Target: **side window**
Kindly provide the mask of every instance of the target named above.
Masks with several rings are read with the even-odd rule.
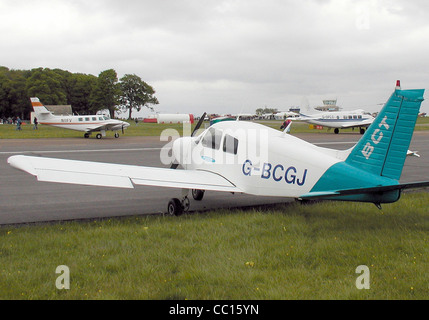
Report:
[[[223,151],[229,153],[237,155],[238,145],[238,139],[235,138],[227,134],[226,133],[224,140],[223,147]]]
[[[81,122],[83,121],[83,118],[78,118],[78,121]]]
[[[222,132],[213,128],[210,128],[205,135],[202,140],[202,144],[205,148],[206,147],[218,150],[220,147],[222,135]]]
[[[86,116],[85,121],[90,121],[90,119],[91,118],[87,117]]]
[[[98,119],[96,117],[92,117],[92,121],[96,121]]]

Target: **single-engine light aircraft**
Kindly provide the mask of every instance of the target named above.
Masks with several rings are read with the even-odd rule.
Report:
[[[399,200],[402,189],[424,187],[429,186],[429,181],[406,183],[399,182],[421,103],[423,99],[424,89],[404,90],[397,87],[372,124],[354,147],[342,151],[319,147],[286,133],[256,123],[241,121],[229,121],[215,123],[197,136],[196,132],[202,123],[201,119],[190,136],[176,139],[172,144],[171,168],[161,168],[58,159],[17,155],[10,157],[8,161],[10,165],[36,176],[39,181],[43,181],[123,188],[132,188],[137,185],[161,186],[182,189],[182,199],[175,198],[170,200],[167,207],[169,214],[177,215],[189,209],[189,190],[195,200],[202,200],[205,191],[219,191],[266,196],[278,196],[294,198],[301,200],[329,200],[352,201],[373,203],[380,209],[382,203],[391,203]]]
[[[92,132],[100,132],[96,134],[96,138],[99,139],[106,135],[106,131],[110,130],[115,132],[114,137],[116,138],[120,137],[118,131],[121,130],[124,134],[124,129],[128,127],[130,124],[126,122],[109,118],[103,115],[90,115],[74,116],[70,115],[64,116],[53,115],[40,101],[37,97],[30,98],[35,114],[40,124],[48,125],[57,127],[85,132],[84,137],[88,139]]]

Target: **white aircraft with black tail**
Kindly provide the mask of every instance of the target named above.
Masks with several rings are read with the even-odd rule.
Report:
[[[40,101],[36,96],[32,98],[30,98],[35,114],[39,123],[44,125],[48,125],[57,127],[85,132],[84,137],[88,139],[92,132],[100,132],[96,134],[96,138],[99,139],[106,135],[106,131],[110,130],[115,132],[114,137],[118,138],[120,129],[124,134],[124,129],[128,127],[130,124],[126,122],[114,119],[111,119],[103,115],[93,115],[71,116],[72,115],[63,116],[53,115]]]
[[[373,203],[380,208],[382,203],[391,203],[399,200],[402,190],[429,186],[429,181],[406,183],[399,182],[421,103],[423,99],[424,89],[410,90],[402,90],[397,87],[375,120],[355,146],[348,150],[341,151],[319,147],[286,133],[256,123],[237,121],[219,122],[211,126],[198,136],[194,134],[202,122],[200,121],[191,136],[176,139],[172,146],[173,163],[170,168],[160,168],[36,157],[20,155],[13,156],[8,159],[10,165],[36,176],[39,181],[43,181],[123,188],[133,188],[139,185],[159,186],[182,189],[182,197],[171,199],[168,204],[168,213],[177,215],[190,208],[188,196],[190,189],[195,200],[202,200],[205,191],[218,191],[266,196],[278,196],[294,198],[301,200],[329,200],[352,201]]]

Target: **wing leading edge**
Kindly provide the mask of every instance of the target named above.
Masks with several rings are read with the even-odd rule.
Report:
[[[11,166],[34,175],[40,181],[87,185],[123,188],[134,188],[134,185],[144,185],[177,188],[232,192],[243,192],[226,179],[219,175],[208,171],[190,170],[177,170],[166,168],[159,168],[139,166],[94,162],[38,157],[17,155],[8,158],[8,162]]]

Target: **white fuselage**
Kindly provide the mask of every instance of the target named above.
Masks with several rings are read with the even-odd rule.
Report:
[[[173,154],[176,159],[186,169],[192,169],[208,171],[218,174],[226,178],[244,192],[248,194],[293,197],[297,197],[310,191],[326,170],[334,164],[344,160],[349,151],[338,151],[319,147],[295,137],[262,125],[248,122],[237,122],[233,127],[230,122],[221,122],[211,126],[198,137],[177,139],[173,146]]]
[[[367,127],[374,121],[374,117],[363,112],[363,110],[354,110],[356,111],[345,112],[347,111],[335,112],[323,112],[315,114],[309,115],[301,115],[297,120],[301,120],[312,124],[317,125],[333,128],[340,128],[363,127]]]

